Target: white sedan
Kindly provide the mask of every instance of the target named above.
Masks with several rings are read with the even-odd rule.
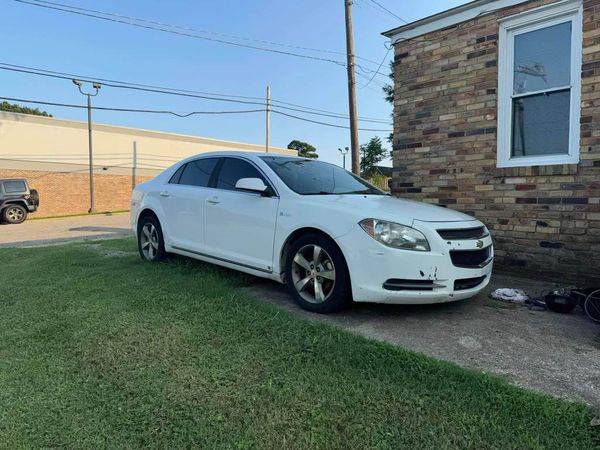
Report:
[[[489,282],[492,270],[493,250],[491,237],[486,227],[474,218],[453,210],[390,196],[360,178],[337,166],[311,159],[265,154],[253,154],[238,152],[204,153],[177,163],[152,180],[137,186],[132,195],[131,223],[137,237],[140,255],[151,262],[163,259],[167,253],[176,253],[285,283],[297,303],[303,308],[318,312],[331,312],[339,309],[350,301],[407,304],[439,303],[469,298],[481,291]]]

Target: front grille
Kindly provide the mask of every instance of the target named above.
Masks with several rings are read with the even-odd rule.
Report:
[[[487,232],[483,226],[478,227],[461,229],[443,229],[437,230],[438,234],[445,240],[470,240],[479,239],[487,236]]]
[[[442,285],[437,284],[432,280],[418,280],[396,279],[389,279],[383,284],[383,288],[387,290],[398,291],[430,291],[436,288],[443,287]]]
[[[491,246],[478,250],[454,250],[450,251],[450,257],[454,266],[465,268],[482,268],[490,262],[491,250]]]
[[[465,279],[459,279],[454,282],[454,289],[455,291],[471,289],[481,284],[485,280],[486,276],[482,276],[480,277],[471,278]]]

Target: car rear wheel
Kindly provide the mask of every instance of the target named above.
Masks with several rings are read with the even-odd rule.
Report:
[[[27,209],[20,205],[10,205],[4,209],[2,216],[4,221],[11,224],[19,224],[25,221],[27,217]]]
[[[150,261],[158,261],[164,259],[166,254],[164,247],[164,243],[162,231],[159,221],[153,215],[146,215],[138,222],[138,248],[141,258]]]
[[[337,246],[328,238],[318,235],[306,235],[294,242],[290,249],[286,266],[286,274],[287,286],[295,300],[302,308],[313,312],[324,313],[335,312],[346,306],[350,299],[350,281],[346,264],[343,255]]]

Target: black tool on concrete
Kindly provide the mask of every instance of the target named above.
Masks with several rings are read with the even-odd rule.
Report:
[[[579,302],[578,300],[567,294],[561,295],[563,294],[550,293],[544,296],[544,298],[546,305],[550,310],[559,313],[569,313],[573,311]]]

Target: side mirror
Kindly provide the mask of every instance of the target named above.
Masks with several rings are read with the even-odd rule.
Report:
[[[242,178],[237,181],[235,187],[236,189],[246,191],[259,193],[262,195],[266,195],[268,189],[264,182],[259,178]]]

